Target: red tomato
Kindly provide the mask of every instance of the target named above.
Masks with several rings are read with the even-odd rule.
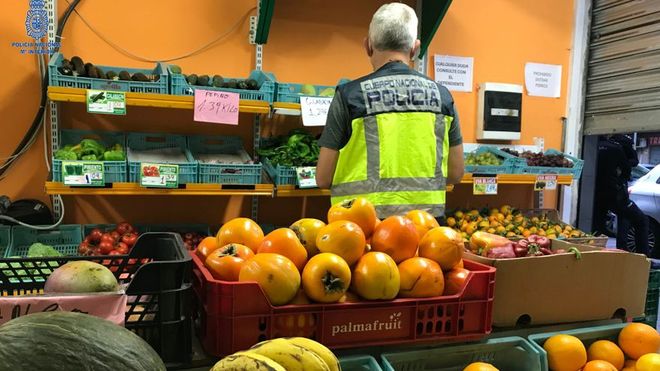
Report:
[[[107,233],[103,234],[100,241],[101,243],[106,242],[112,244],[116,243],[115,242],[115,240],[110,233]]]
[[[90,234],[86,237],[89,238],[91,242],[98,243],[101,241],[101,236],[102,238],[103,233],[99,228],[95,228],[89,233]]]
[[[108,254],[108,253],[114,249],[114,243],[111,243],[107,241],[102,241],[99,245],[99,252],[104,255]]]
[[[131,233],[135,232],[135,230],[133,226],[129,223],[124,221],[124,222],[119,223],[115,229],[120,235],[123,235],[127,233]]]
[[[114,231],[110,232],[110,234],[114,241],[115,242],[119,240],[121,236],[118,231]]]
[[[108,255],[122,255],[122,253],[117,250],[113,250],[109,252]],[[110,268],[113,272],[116,271],[117,267],[115,266]],[[113,267],[114,269],[113,271],[112,269]]]
[[[119,242],[116,247],[115,250],[120,252],[122,254],[128,254],[129,250],[129,249],[128,245],[123,242]]]
[[[137,240],[138,237],[137,234],[130,232],[121,237],[121,242],[125,243],[128,247],[128,248],[132,248],[135,244]]]
[[[89,244],[85,241],[80,243],[78,249],[78,253],[81,255],[88,255],[90,251],[90,247]]]

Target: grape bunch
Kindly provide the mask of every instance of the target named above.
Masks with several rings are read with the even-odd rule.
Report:
[[[535,153],[530,151],[525,151],[521,153],[515,150],[507,148],[501,148],[501,150],[514,156],[519,157],[526,159],[528,166],[558,167],[567,168],[572,168],[573,164],[570,160],[566,159],[563,154],[551,154],[547,155],[540,152]]]

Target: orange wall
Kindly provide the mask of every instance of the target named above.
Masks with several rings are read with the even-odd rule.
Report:
[[[475,57],[474,83],[489,81],[523,83],[524,62],[529,61],[564,65],[561,99],[523,97],[523,143],[530,144],[534,136],[544,136],[547,147],[559,147],[561,142],[561,118],[564,114],[573,12],[572,1],[540,0],[455,0],[429,49],[431,72],[433,53]],[[273,72],[282,81],[334,84],[341,77],[353,78],[370,72],[370,67],[361,47],[373,10],[386,1],[376,0],[362,1],[278,0],[268,43],[264,48],[264,70]],[[77,9],[96,30],[121,47],[142,57],[161,59],[187,54],[230,30],[254,5],[255,1],[211,0],[186,1],[180,0],[144,0],[140,1],[114,0],[111,9],[126,9],[121,12],[109,11],[106,3],[82,1]],[[68,222],[103,222],[126,218],[138,222],[202,222],[215,224],[239,214],[249,215],[250,197],[65,197]],[[0,44],[4,61],[3,83],[0,87],[0,115],[2,122],[0,141],[0,157],[8,156],[27,129],[37,107],[39,91],[35,58],[19,54],[9,43],[28,40],[23,26],[28,1],[3,2],[3,10],[0,14]],[[132,131],[165,131],[184,134],[240,134],[250,145],[252,114],[242,114],[237,128],[192,122],[191,111],[130,107],[126,118],[86,114],[82,105],[61,104],[61,127]],[[185,71],[238,77],[247,75],[254,66],[254,48],[247,44],[248,24],[246,20],[204,53],[176,61]],[[94,63],[120,66],[147,67],[153,64],[136,61],[116,51],[96,35],[74,14],[70,18],[65,31],[62,52],[68,56],[77,54]],[[0,193],[15,198],[37,197],[47,201],[43,185],[47,175],[43,159],[43,143],[40,139],[0,183]],[[260,213],[262,222],[285,224],[302,215],[301,206],[305,203],[305,215],[322,216],[328,198],[273,200],[262,198]],[[465,141],[474,141],[476,97],[474,93],[454,93]],[[264,132],[278,133],[299,124],[296,118],[275,118],[264,122]],[[67,5],[67,1],[59,1],[60,14]],[[450,203],[464,204],[450,199]]]

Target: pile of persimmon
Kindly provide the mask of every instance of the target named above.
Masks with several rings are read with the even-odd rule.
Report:
[[[300,304],[309,302],[328,303],[367,300],[390,300],[396,298],[419,298],[458,294],[464,286],[469,273],[463,266],[462,257],[464,246],[461,236],[451,228],[439,226],[435,218],[427,212],[418,210],[380,220],[373,205],[364,198],[357,198],[333,205],[328,212],[328,223],[315,219],[305,218],[294,223],[288,228],[279,228],[265,235],[257,223],[247,218],[234,219],[223,225],[215,237],[208,237],[201,242],[196,252],[215,279],[227,281],[248,281],[257,282],[273,305]]]

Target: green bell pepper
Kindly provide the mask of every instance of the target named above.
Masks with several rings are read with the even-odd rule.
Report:
[[[72,161],[78,160],[78,156],[72,151],[68,149],[63,148],[56,151],[54,155],[54,158],[59,160],[63,160]]]
[[[103,155],[103,160],[106,161],[123,161],[126,159],[125,155],[123,151],[109,150],[110,151],[105,151]]]

